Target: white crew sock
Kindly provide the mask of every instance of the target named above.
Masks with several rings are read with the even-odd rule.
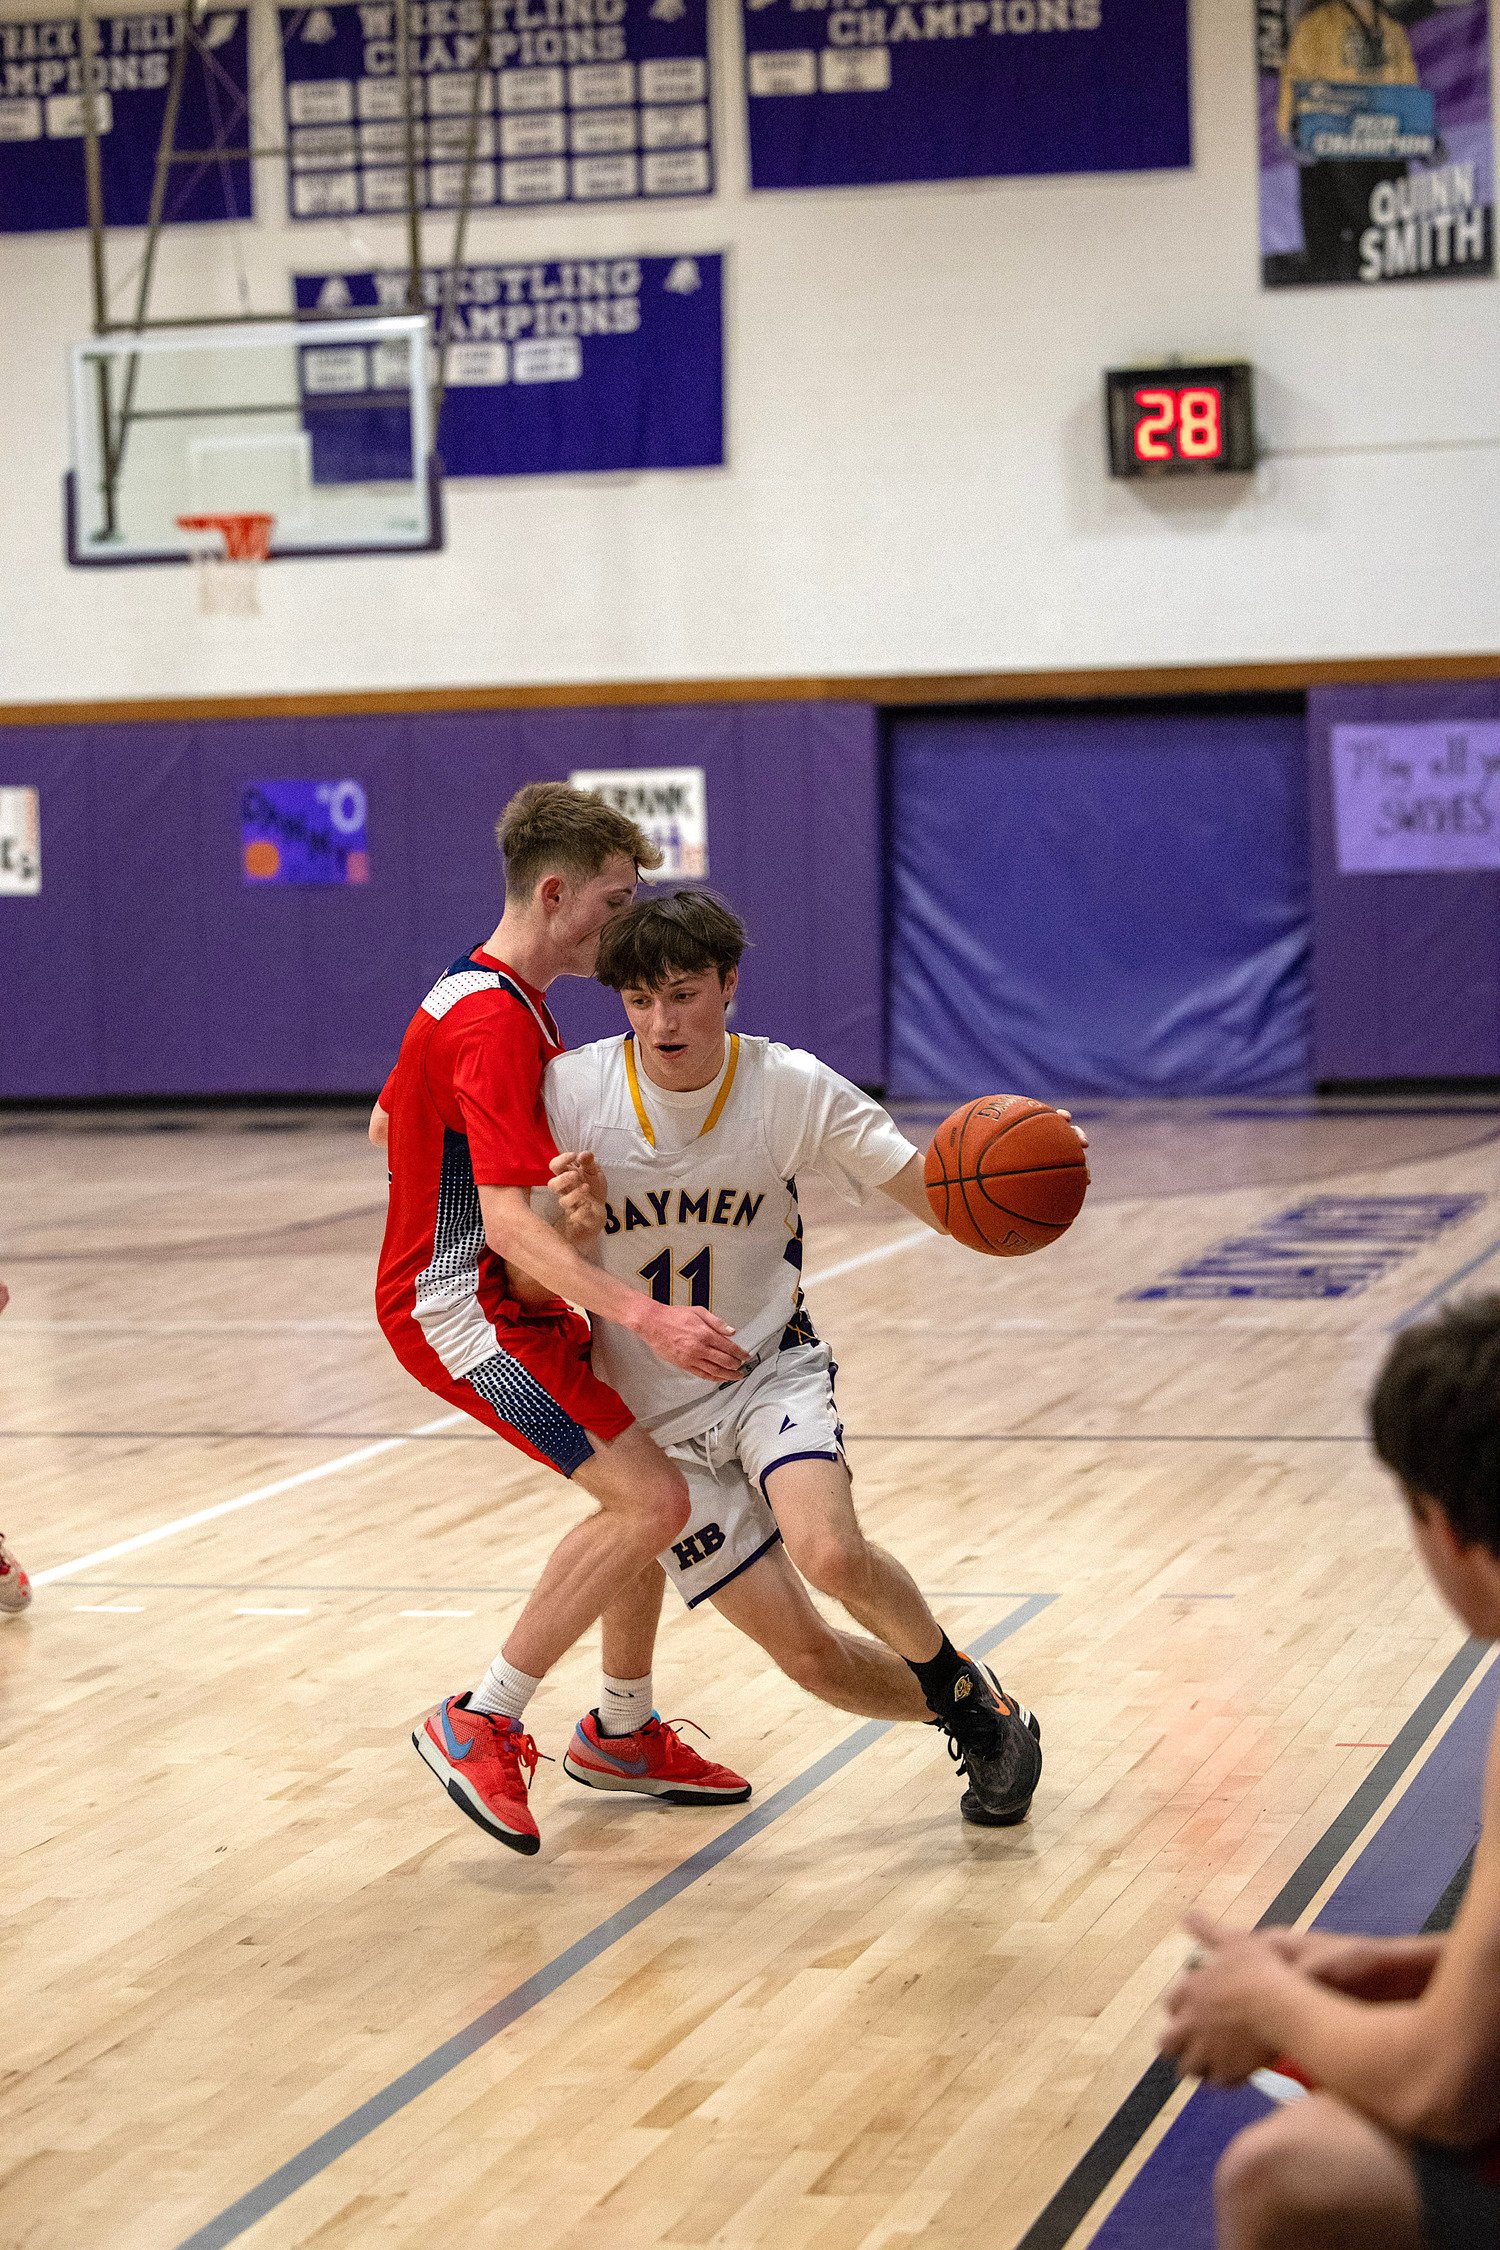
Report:
[[[635,1732],[650,1720],[654,1707],[651,1674],[640,1679],[627,1681],[603,1673],[599,1707],[599,1731],[602,1736],[613,1737]]]
[[[506,1715],[519,1721],[523,1717],[528,1701],[542,1682],[507,1663],[502,1656],[497,1656],[488,1669],[481,1683],[470,1695],[469,1709],[485,1715]]]

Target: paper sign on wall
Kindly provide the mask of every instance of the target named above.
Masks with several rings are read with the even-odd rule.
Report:
[[[246,783],[241,796],[241,845],[243,878],[247,884],[345,885],[369,882],[366,791],[356,780],[322,782],[294,779]]]
[[[0,896],[35,896],[41,889],[39,791],[33,786],[0,786]]]
[[[1341,873],[1500,869],[1500,723],[1455,721],[1420,724],[1336,725],[1330,732],[1338,865]]]
[[[88,220],[85,168],[85,74],[94,90],[105,224],[142,227],[148,219],[173,66],[184,19],[170,11],[154,11],[93,18],[90,68],[85,72],[80,14],[0,23],[0,232],[83,228]],[[198,18],[182,74],[173,145],[185,151],[249,145],[248,10],[211,10]],[[255,215],[250,163],[216,160],[173,164],[161,213],[164,225],[244,219]]]
[[[641,871],[644,880],[652,883],[705,879],[709,873],[705,775],[702,768],[578,771],[569,775],[569,786],[596,794],[638,824],[664,854],[661,868]]]

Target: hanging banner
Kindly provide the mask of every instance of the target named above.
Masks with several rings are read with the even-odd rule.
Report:
[[[1191,162],[1186,0],[850,0],[743,0],[752,185],[759,189],[1183,167]]]
[[[447,326],[449,349],[437,449],[448,477],[551,474],[582,471],[719,466],[723,461],[722,259],[718,254],[687,257],[631,257],[467,266],[459,272]],[[382,476],[380,430],[388,422],[391,447],[410,446],[406,395],[381,400],[381,392],[407,380],[404,366],[387,365],[381,345],[320,347],[310,342],[300,352],[304,423],[311,436],[314,482],[342,482]],[[295,276],[296,304],[301,309],[406,309],[407,274],[403,268],[370,272]],[[422,279],[436,329],[449,271],[429,267]]]
[[[418,205],[449,209],[463,202],[466,168],[472,205],[526,206],[708,195],[713,189],[706,0],[489,0],[489,55],[483,55],[485,0],[426,0],[410,9],[411,131],[403,114],[395,0],[341,0],[333,6],[280,10],[285,82],[290,215],[302,219],[407,210],[413,188]],[[481,64],[476,120],[473,72]]]
[[[88,224],[85,160],[84,61],[78,15],[0,23],[0,233],[82,228]],[[174,53],[184,18],[171,12],[96,17],[88,77],[94,92],[105,224],[139,228],[148,220]],[[187,151],[249,145],[248,12],[212,11],[200,20],[185,65],[174,147]],[[217,159],[206,163],[172,164],[161,217],[169,225],[253,217],[251,165]]]
[[[1379,285],[1394,281],[1460,279],[1486,275],[1493,271],[1493,177],[1487,0],[1261,0],[1257,0],[1261,254],[1264,285],[1332,284]]]

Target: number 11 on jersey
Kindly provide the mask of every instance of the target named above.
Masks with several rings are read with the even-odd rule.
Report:
[[[678,1268],[678,1277],[689,1285],[689,1304],[711,1309],[712,1255],[711,1247],[705,1246]],[[671,1251],[665,1250],[637,1271],[648,1285],[651,1296],[657,1303],[670,1304],[673,1300],[673,1272]]]

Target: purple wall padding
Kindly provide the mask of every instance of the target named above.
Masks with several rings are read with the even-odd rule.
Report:
[[[947,1099],[1001,1089],[1038,1095],[1175,1096],[1298,1092],[1309,1084],[1309,925],[1303,725],[1299,715],[1172,712],[939,713],[892,720],[889,795],[892,846],[890,1084],[894,1094]]]
[[[1329,737],[1334,724],[1500,719],[1500,681],[1314,690],[1308,700],[1314,936],[1314,1071],[1318,1081],[1482,1077],[1500,1075],[1500,872],[1340,874],[1336,858]]]
[[[527,780],[565,778],[572,769],[700,765],[706,770],[711,884],[742,914],[750,933],[737,1026],[810,1048],[857,1082],[884,1081],[877,714],[868,706],[833,704],[735,705],[0,729],[0,783],[41,788],[42,894],[0,900],[0,1098],[367,1092],[382,1083],[411,1012],[447,962],[487,936],[499,917],[501,886],[493,823],[509,796]],[[371,877],[368,887],[249,886],[241,879],[238,800],[246,780],[357,778],[368,792]],[[566,978],[551,993],[564,1034],[573,1044],[624,1027],[615,995]]]

